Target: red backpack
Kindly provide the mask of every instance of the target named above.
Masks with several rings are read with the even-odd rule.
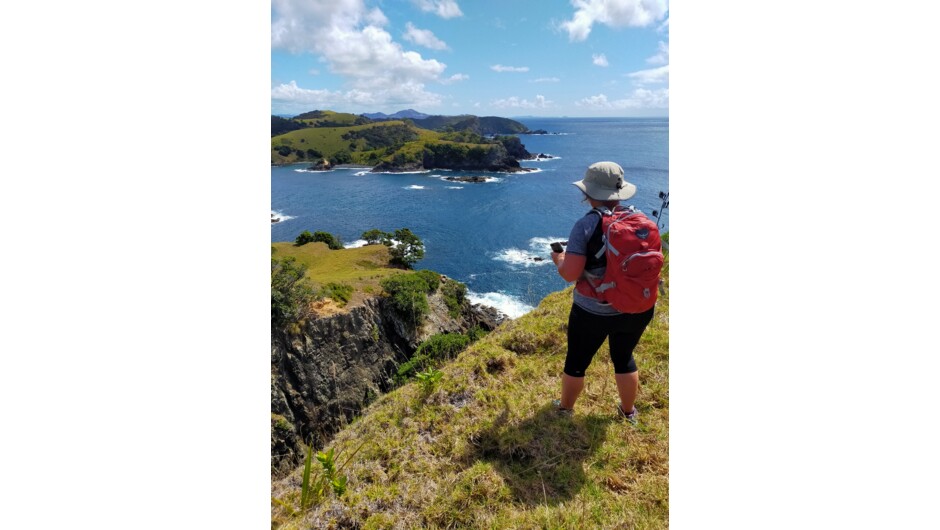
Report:
[[[613,211],[595,208],[601,217],[602,240],[604,244],[596,257],[606,252],[606,271],[602,278],[588,278],[583,282],[578,282],[577,287],[581,293],[608,303],[622,313],[641,313],[653,308],[657,299],[660,275],[664,262],[659,231],[656,224],[639,211],[618,207]]]

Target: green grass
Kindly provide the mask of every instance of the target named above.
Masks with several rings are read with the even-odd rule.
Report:
[[[389,268],[388,263],[390,258],[387,247],[383,245],[369,245],[358,248],[335,250],[330,250],[325,243],[318,242],[310,243],[297,247],[291,242],[279,242],[271,244],[275,251],[272,257],[279,258],[294,256],[298,262],[307,266],[305,279],[318,290],[332,284],[347,285],[352,288],[352,293],[345,297],[347,302],[355,303],[372,293],[382,293],[380,282],[385,277],[406,272],[400,269]]]
[[[298,119],[297,121],[306,123],[310,125],[314,125],[320,122],[327,121],[339,123],[345,123],[351,125],[360,117],[354,114],[346,113],[340,113],[333,111],[325,110],[320,112],[324,115],[322,117],[310,119]]]
[[[344,134],[354,130],[361,130],[376,127],[387,127],[393,125],[403,125],[403,121],[388,121],[349,127],[330,127],[301,129],[273,137],[271,141],[271,157],[272,163],[283,164],[298,162],[314,162],[306,159],[298,159],[295,152],[283,157],[275,150],[282,145],[287,145],[294,149],[305,150],[311,148],[319,150],[326,159],[342,150],[349,150],[355,163],[374,165],[375,162],[369,162],[369,156],[375,151],[374,161],[385,154],[385,149],[374,151],[350,151],[350,141],[342,138]],[[419,135],[420,140],[432,140],[438,138],[439,133],[417,128],[413,128]]]
[[[661,296],[654,318],[634,354],[640,370],[639,424],[636,428],[617,418],[614,408],[617,396],[607,344],[603,345],[586,373],[586,384],[572,417],[558,416],[549,403],[558,396],[566,346],[565,332],[572,293],[570,288],[547,296],[534,311],[497,329],[439,368],[443,375],[432,387],[415,380],[379,398],[363,412],[363,416],[338,433],[329,445],[343,454],[360,448],[343,472],[349,477],[346,493],[300,514],[283,507],[299,505],[301,469],[272,485],[272,528],[346,527],[357,524],[364,528],[562,528],[668,528],[668,368],[669,296]]]

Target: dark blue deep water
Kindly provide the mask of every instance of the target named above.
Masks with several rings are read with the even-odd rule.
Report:
[[[649,215],[660,206],[659,191],[669,191],[668,118],[519,118],[531,130],[542,129],[559,135],[520,135],[521,140],[530,152],[551,154],[561,158],[539,162],[522,162],[522,166],[539,168],[540,172],[510,174],[437,170],[416,174],[372,174],[363,169],[340,169],[328,172],[304,172],[306,164],[271,168],[272,212],[286,219],[272,225],[272,241],[292,241],[303,231],[326,231],[339,236],[346,245],[355,244],[364,231],[375,228],[390,232],[407,226],[425,242],[426,257],[414,266],[418,269],[431,269],[466,283],[474,301],[493,305],[514,317],[531,309],[547,294],[567,287],[548,258],[550,241],[565,240],[573,223],[590,208],[581,201],[581,192],[570,183],[582,178],[586,167],[595,161],[612,160],[624,167],[626,180],[638,186],[637,194],[624,204],[632,204]],[[487,183],[465,183],[443,180],[443,176],[491,176]],[[668,230],[668,209],[660,222]],[[530,259],[535,256],[546,258],[543,262]]]

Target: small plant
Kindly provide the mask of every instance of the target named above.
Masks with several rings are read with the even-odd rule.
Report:
[[[363,446],[365,441],[348,457],[341,466],[336,465],[337,456],[332,448],[325,452],[317,452],[315,458],[321,465],[321,471],[315,480],[311,478],[312,473],[313,451],[312,446],[308,446],[304,464],[301,487],[301,510],[306,510],[317,500],[322,498],[330,489],[337,496],[343,495],[347,489],[348,476],[339,474],[341,470]]]
[[[415,374],[416,378],[421,382],[422,388],[425,393],[429,393],[434,387],[437,381],[439,381],[443,375],[443,372],[432,367],[424,372],[419,372]]]
[[[342,495],[346,490],[347,477],[338,475],[334,458],[334,449],[330,448],[326,453],[318,452],[315,458],[320,462],[323,469],[321,476],[321,482],[329,484],[335,494],[338,496]]]

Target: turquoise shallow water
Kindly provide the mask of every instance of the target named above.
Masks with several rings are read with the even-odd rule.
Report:
[[[374,228],[390,231],[407,226],[425,242],[427,256],[415,267],[432,269],[466,283],[474,300],[492,305],[515,317],[536,306],[545,295],[568,285],[556,274],[549,258],[549,242],[566,239],[572,224],[588,210],[572,182],[581,178],[587,166],[596,161],[612,160],[624,167],[627,180],[639,186],[637,195],[626,203],[633,204],[648,214],[660,206],[659,191],[668,191],[668,119],[640,118],[519,118],[530,130],[541,129],[562,134],[520,136],[529,151],[551,154],[560,158],[539,162],[522,162],[522,166],[538,168],[539,172],[510,174],[435,170],[427,173],[404,174],[371,174],[365,169],[340,169],[329,172],[305,172],[307,164],[271,168],[272,211],[286,219],[272,225],[272,241],[293,241],[302,230],[323,230],[339,236],[344,243],[356,245],[362,232]],[[446,181],[444,176],[488,176],[486,183],[465,183]],[[661,222],[668,231],[668,209]]]

